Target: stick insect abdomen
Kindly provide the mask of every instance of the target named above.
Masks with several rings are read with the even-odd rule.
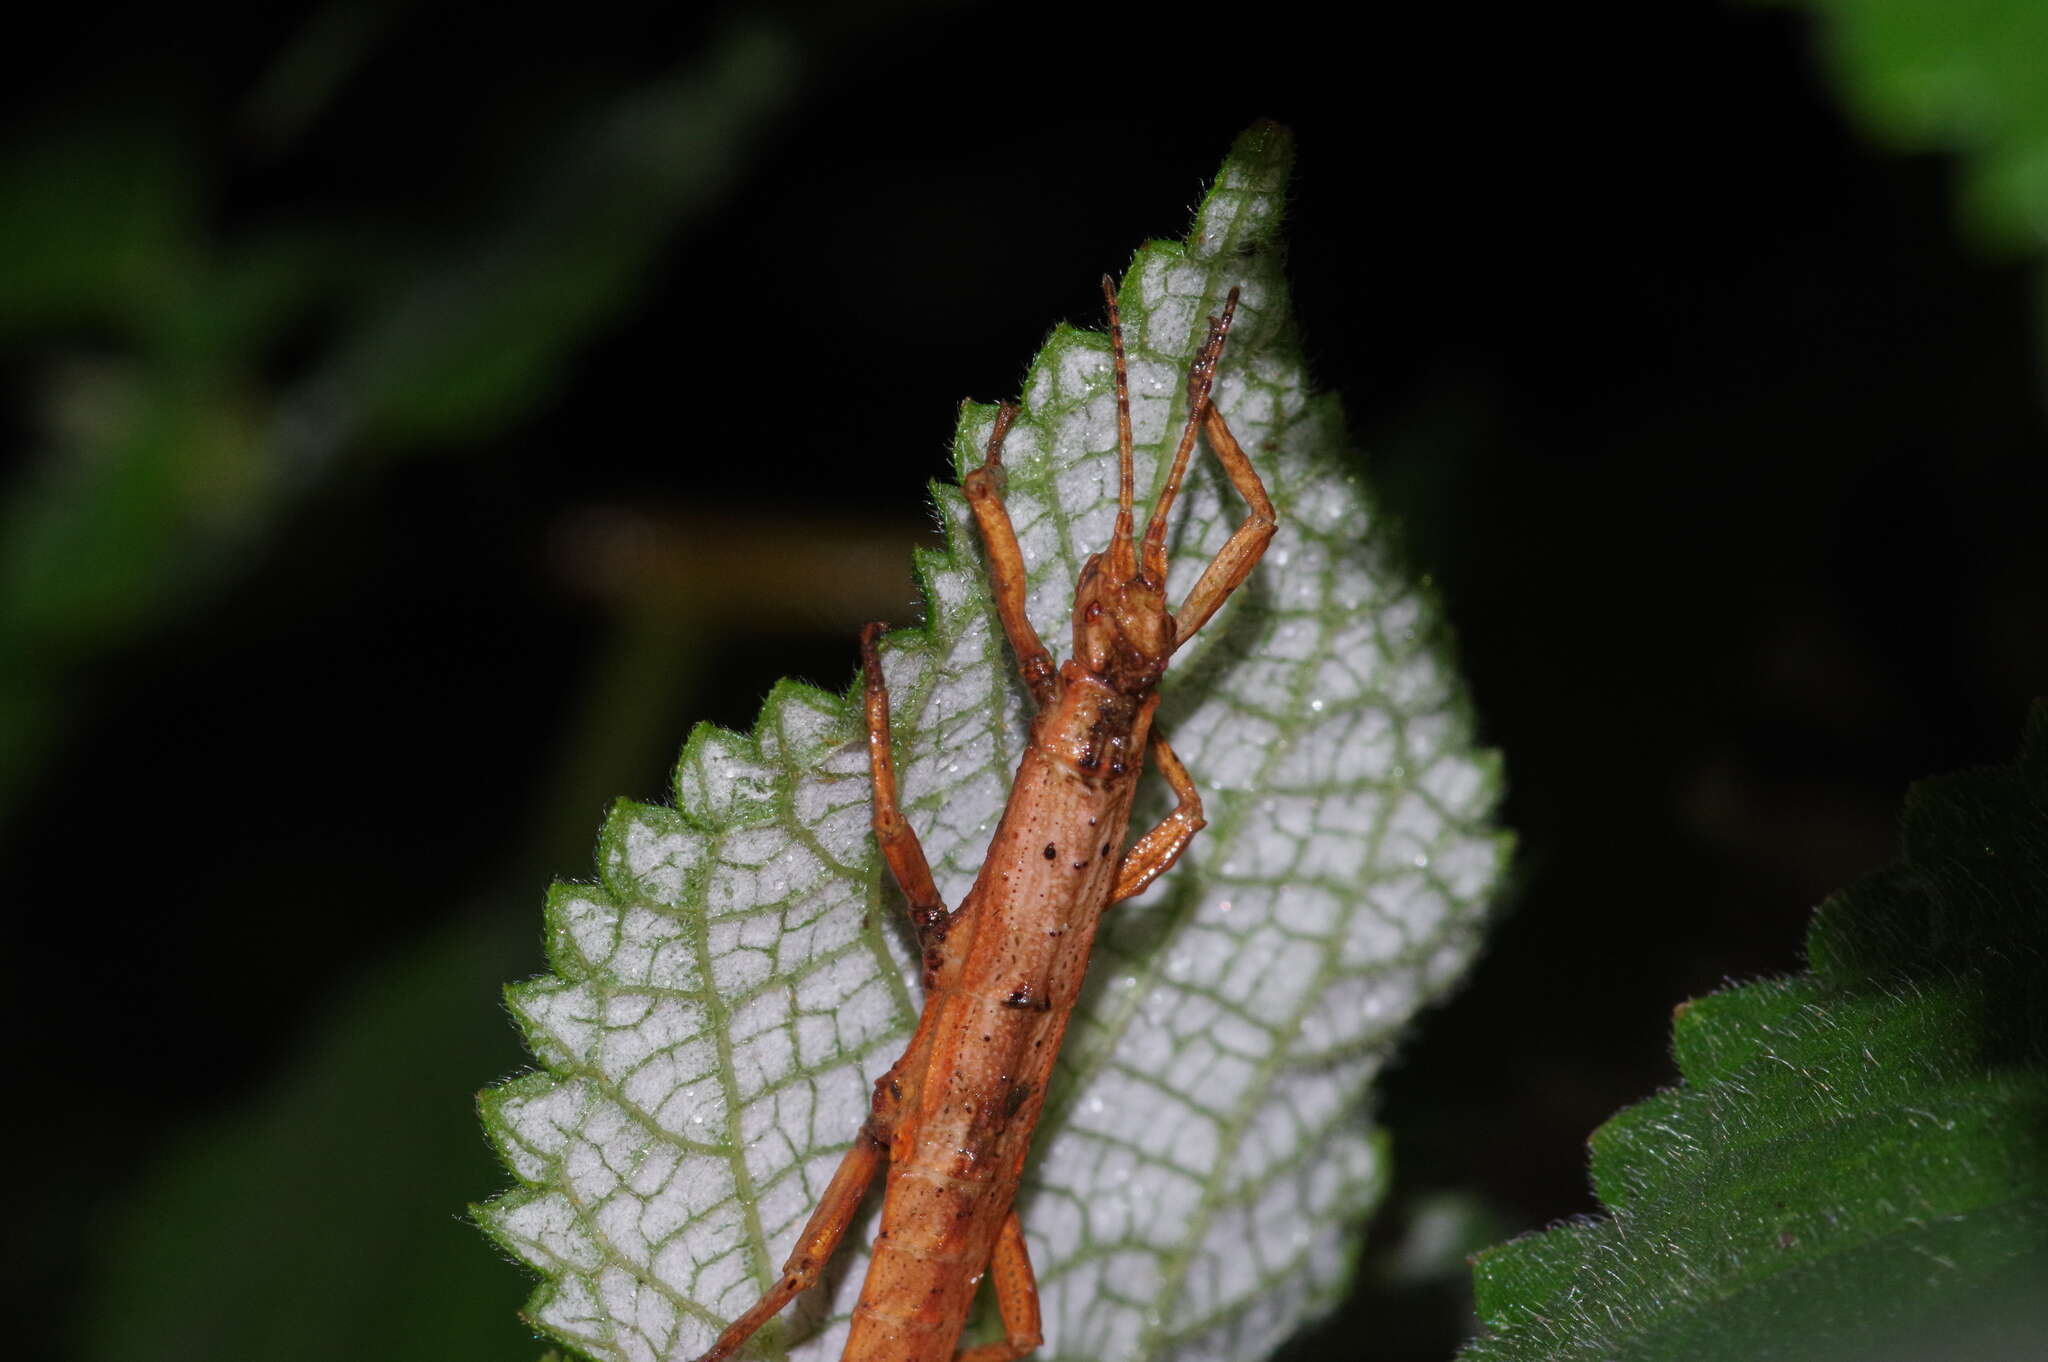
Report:
[[[892,1145],[882,1226],[847,1345],[846,1357],[904,1362],[948,1362],[1011,1206],[1064,1031],[1079,993],[1100,915],[1112,892],[1139,766],[1135,758],[1112,776],[1074,765],[1077,748],[1142,751],[1153,706],[1123,707],[1132,730],[1106,734],[1087,679],[1071,673],[1059,707],[1042,716],[963,917],[956,965],[941,970],[944,991],[926,1000],[936,1014],[915,1100],[900,1118]]]

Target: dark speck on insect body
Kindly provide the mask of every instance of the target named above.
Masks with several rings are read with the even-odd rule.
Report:
[[[1048,843],[1045,847],[1043,853],[1045,859],[1050,860],[1056,859],[1057,855],[1057,850],[1056,845],[1052,843]]]

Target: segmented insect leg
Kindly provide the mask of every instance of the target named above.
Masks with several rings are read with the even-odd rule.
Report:
[[[1150,883],[1176,862],[1196,833],[1206,826],[1201,799],[1191,777],[1158,727],[1151,728],[1151,744],[1157,765],[1176,795],[1177,805],[1161,822],[1138,839],[1123,856],[1109,901],[1112,905],[1141,893]]]
[[[1206,567],[1175,616],[1175,648],[1181,646],[1207,622],[1233,590],[1246,579],[1268,547],[1276,529],[1277,517],[1260,478],[1220,413],[1212,404],[1207,409],[1202,426],[1212,448],[1232,484],[1250,507],[1247,517]]]
[[[1017,409],[1008,403],[1000,407],[986,450],[983,465],[969,473],[962,483],[988,553],[990,578],[1001,623],[1017,661],[1020,673],[1036,704],[1043,708],[1055,702],[1060,688],[1052,656],[1031,624],[1026,611],[1027,576],[1018,540],[1003,499],[1001,445]]]
[[[1006,1216],[993,1249],[989,1271],[1005,1333],[1004,1341],[966,1349],[957,1355],[957,1362],[1014,1362],[1032,1352],[1042,1341],[1042,1327],[1036,1282],[1018,1215],[1014,1207]]]
[[[1197,430],[1210,406],[1210,395],[1217,364],[1232,322],[1240,293],[1235,286],[1229,292],[1221,316],[1209,318],[1206,339],[1190,365],[1187,378],[1188,416],[1172,460],[1168,477],[1150,513],[1144,533],[1141,562],[1145,573],[1155,581],[1164,582],[1167,570],[1165,539],[1169,514],[1180,490],[1189,464]]]
[[[915,831],[903,817],[899,807],[891,744],[889,703],[877,649],[878,639],[885,625],[872,622],[863,628],[860,639],[865,691],[865,705],[873,795],[872,824],[878,847],[903,893],[922,946],[932,946],[941,935],[948,914]]]
[[[797,1296],[817,1283],[825,1266],[850,1226],[885,1156],[885,1145],[871,1130],[863,1129],[839,1166],[801,1234],[777,1281],[754,1306],[737,1318],[696,1362],[721,1362],[739,1349],[759,1328]]]

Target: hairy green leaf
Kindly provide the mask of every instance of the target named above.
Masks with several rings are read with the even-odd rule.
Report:
[[[1808,936],[1809,973],[1716,992],[1679,1010],[1674,1046],[1684,1084],[1621,1113],[1592,1138],[1594,1183],[1610,1215],[1533,1234],[1480,1257],[1477,1302],[1488,1332],[1464,1351],[1463,1361],[1840,1358],[2037,1357],[2048,1330],[2048,1038],[2048,705],[2041,705],[2016,765],[1922,782],[1907,801],[1903,862],[1823,904]]]
[[[1160,719],[1203,790],[1210,825],[1177,869],[1107,920],[1019,1203],[1045,1301],[1047,1359],[1255,1358],[1332,1300],[1346,1278],[1354,1228],[1385,1180],[1382,1150],[1357,1108],[1403,1021],[1462,971],[1506,844],[1485,822],[1499,787],[1494,758],[1475,749],[1431,601],[1395,568],[1387,528],[1346,469],[1335,402],[1309,395],[1280,269],[1279,226],[1291,146],[1283,130],[1261,125],[1232,149],[1185,242],[1148,244],[1122,280],[1141,489],[1163,477],[1162,449],[1185,417],[1184,365],[1231,286],[1244,290],[1216,399],[1265,476],[1283,523],[1263,566],[1169,673]],[[545,1273],[528,1316],[550,1333],[602,1359],[689,1359],[766,1287],[866,1112],[871,1082],[899,1052],[919,1006],[909,936],[871,846],[865,741],[848,699],[784,684],[751,735],[698,729],[680,759],[674,809],[618,804],[600,840],[601,884],[556,886],[547,910],[552,975],[512,988],[511,1003],[546,1070],[484,1094],[485,1121],[522,1185],[478,1211],[501,1244]],[[904,799],[950,903],[972,883],[1025,740],[1025,701],[987,595],[976,537],[959,491],[938,488],[948,547],[920,558],[927,625],[888,638],[884,653]],[[1005,457],[1036,623],[1048,639],[1064,639],[1076,570],[1110,531],[1116,484],[1114,405],[1106,337],[1060,327],[1032,364]],[[858,1226],[832,1277],[756,1338],[757,1356],[813,1359],[838,1355],[872,1220]],[[1176,513],[1171,587],[1182,594],[1245,510],[1207,460]],[[969,407],[955,439],[959,467],[978,462],[993,411]],[[1138,822],[1165,811],[1164,783],[1149,778]]]

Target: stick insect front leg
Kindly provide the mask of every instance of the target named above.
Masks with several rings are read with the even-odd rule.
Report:
[[[1232,591],[1244,582],[1262,557],[1277,529],[1277,516],[1260,478],[1216,407],[1207,404],[1203,419],[1204,433],[1233,486],[1250,508],[1245,520],[1207,566],[1175,615],[1176,649],[1184,644],[1209,621]]]
[[[1003,499],[1001,445],[1017,409],[1008,403],[1000,406],[981,467],[969,472],[962,484],[979,527],[989,559],[989,573],[999,617],[1025,683],[1038,708],[1046,708],[1058,698],[1059,684],[1052,656],[1031,623],[1026,610],[1027,575],[1016,533]]]
[[[1202,425],[1211,447],[1232,483],[1249,507],[1247,517],[1206,567],[1175,616],[1175,648],[1181,647],[1208,622],[1232,591],[1242,584],[1263,556],[1277,528],[1277,516],[1260,478],[1219,412],[1203,394]],[[1160,770],[1177,796],[1177,805],[1162,821],[1135,842],[1124,856],[1110,900],[1111,905],[1137,895],[1178,860],[1196,833],[1206,826],[1200,797],[1188,773],[1156,726],[1152,731],[1152,745]]]

